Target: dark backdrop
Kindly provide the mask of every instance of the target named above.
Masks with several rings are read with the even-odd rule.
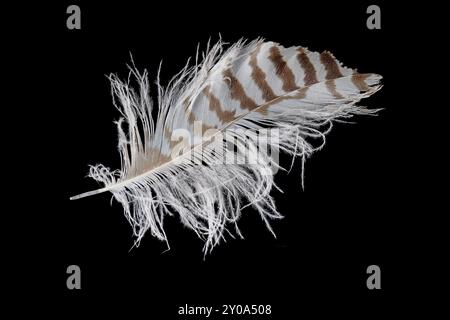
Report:
[[[407,173],[412,165],[404,159],[408,123],[402,119],[405,110],[414,106],[404,104],[397,93],[403,84],[404,42],[409,35],[396,23],[402,12],[377,0],[382,10],[382,30],[366,29],[366,9],[370,2],[342,4],[303,1],[262,3],[231,2],[142,4],[131,3],[94,5],[85,1],[77,1],[81,8],[81,30],[67,30],[66,23],[68,2],[46,6],[46,18],[32,46],[32,54],[42,58],[32,81],[45,87],[36,98],[48,124],[35,130],[44,142],[37,152],[43,155],[39,175],[47,185],[38,189],[40,222],[44,221],[44,228],[35,224],[36,238],[28,253],[29,259],[38,259],[44,272],[40,277],[48,297],[41,307],[64,306],[61,316],[75,311],[109,313],[120,309],[148,314],[147,319],[175,319],[178,306],[186,304],[217,306],[224,304],[272,304],[273,315],[259,319],[294,319],[311,312],[319,317],[324,314],[354,316],[358,318],[386,314],[387,307],[397,304],[408,280],[405,270],[413,250],[408,223],[413,205],[406,191],[413,180]],[[110,203],[110,193],[70,202],[70,196],[96,188],[96,183],[85,177],[89,164],[102,163],[113,168],[119,167],[114,120],[120,116],[111,103],[109,83],[105,76],[113,72],[125,78],[131,53],[138,69],[147,68],[154,79],[159,62],[163,59],[162,80],[167,80],[184,66],[186,59],[194,54],[198,43],[204,48],[208,39],[217,40],[220,33],[224,41],[233,42],[241,38],[263,37],[287,46],[301,45],[315,51],[329,50],[346,65],[362,72],[375,72],[384,76],[384,88],[361,104],[386,108],[376,117],[355,117],[355,124],[337,124],[329,135],[326,147],[306,161],[305,190],[301,189],[299,160],[290,174],[279,173],[275,180],[285,193],[273,191],[278,208],[285,218],[272,224],[278,239],[273,238],[258,215],[251,208],[245,211],[239,224],[245,239],[228,239],[203,260],[202,243],[174,217],[167,219],[165,225],[172,250],[165,252],[166,245],[147,234],[138,248],[129,251],[133,244],[131,230],[118,203]],[[72,264],[80,265],[82,273],[82,290],[69,291],[66,287],[66,267]],[[381,267],[383,289],[369,291],[366,286],[366,268],[373,263]]]

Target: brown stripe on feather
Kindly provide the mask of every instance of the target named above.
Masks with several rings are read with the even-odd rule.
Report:
[[[212,91],[209,85],[203,89],[203,94],[208,98],[209,102],[209,109],[214,112],[223,123],[228,123],[232,121],[236,118],[235,113],[230,111],[224,110],[223,109],[219,100],[212,92]]]
[[[251,110],[257,107],[257,105],[254,100],[247,96],[242,85],[239,81],[233,74],[232,70],[229,68],[225,70],[224,69],[223,74],[224,80],[227,84],[229,88],[231,97],[232,98],[239,101],[242,107],[246,109]]]
[[[250,57],[249,64],[252,69],[251,77],[256,84],[262,92],[262,96],[265,101],[269,101],[274,99],[277,97],[274,93],[272,89],[269,85],[266,80],[266,75],[262,69],[258,66],[257,61],[257,55],[260,53],[261,43],[253,52]]]
[[[297,59],[299,63],[303,69],[305,73],[304,80],[304,85],[307,86],[318,82],[315,68],[308,57],[306,52],[304,48],[299,48],[298,50]]]
[[[327,87],[327,88],[333,96],[337,99],[341,99],[345,98],[336,90],[336,85],[334,79],[329,79],[331,80],[327,80],[325,83]]]
[[[366,79],[371,75],[369,74],[364,74],[356,73],[352,75],[351,79],[354,85],[361,91],[367,91],[371,88],[365,83],[365,79]]]
[[[283,84],[282,89],[286,92],[290,92],[295,90],[299,88],[296,84],[294,75],[292,71],[284,60],[282,56],[278,47],[273,45],[270,49],[270,53],[269,57],[270,61],[274,64],[276,73],[278,77],[282,80]]]
[[[335,59],[329,52],[323,52],[320,54],[320,58],[321,62],[324,66],[327,73],[326,75],[326,79],[335,79],[343,76]]]

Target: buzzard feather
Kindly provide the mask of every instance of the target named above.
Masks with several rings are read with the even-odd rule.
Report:
[[[158,89],[157,109],[153,120],[154,104],[150,96],[147,72],[140,73],[133,67],[130,72],[131,76],[126,82],[114,75],[110,76],[114,103],[123,116],[117,121],[118,133],[118,147],[121,158],[121,169],[112,171],[101,164],[90,166],[89,176],[104,185],[102,188],[71,197],[76,199],[108,191],[122,204],[126,216],[131,225],[138,244],[148,229],[157,239],[168,241],[164,229],[164,216],[176,214],[184,224],[205,241],[204,252],[209,252],[227,233],[242,237],[237,224],[243,209],[250,205],[258,212],[272,233],[269,220],[282,218],[269,192],[275,187],[273,175],[280,167],[275,156],[279,150],[289,154],[292,158],[301,157],[302,161],[325,144],[325,135],[330,131],[333,121],[348,118],[358,114],[375,114],[379,109],[368,109],[355,104],[381,88],[379,74],[363,74],[343,66],[330,52],[316,53],[302,47],[284,47],[276,43],[258,39],[251,42],[242,40],[225,49],[225,44],[220,41],[206,50],[201,61],[190,66],[189,62],[165,87],[159,84],[159,71],[156,84]],[[130,84],[130,78],[136,79],[137,87]]]

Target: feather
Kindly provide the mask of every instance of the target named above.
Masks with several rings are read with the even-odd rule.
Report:
[[[279,44],[258,39],[251,42],[241,40],[225,50],[222,40],[205,51],[202,61],[190,66],[189,62],[165,87],[160,86],[158,70],[157,82],[158,96],[155,122],[152,116],[154,106],[150,96],[147,72],[139,73],[134,67],[129,69],[131,77],[124,83],[115,75],[110,76],[114,103],[123,116],[117,122],[121,169],[112,171],[101,164],[90,166],[89,176],[104,185],[102,188],[71,197],[76,199],[108,191],[122,204],[126,216],[133,229],[137,246],[148,229],[155,238],[168,242],[164,227],[164,216],[176,214],[184,225],[191,229],[205,242],[204,249],[205,254],[224,238],[225,233],[242,237],[237,224],[243,209],[249,205],[257,211],[271,232],[270,220],[282,218],[269,191],[275,186],[273,176],[280,168],[277,159],[278,151],[287,153],[294,158],[301,157],[303,186],[303,165],[306,158],[325,144],[325,136],[331,128],[333,121],[348,118],[358,114],[375,114],[378,110],[357,106],[356,103],[380,89],[381,76],[374,74],[360,74],[356,70],[345,67],[329,52],[317,53],[302,47],[285,48]],[[133,77],[138,84],[136,90],[130,82]]]

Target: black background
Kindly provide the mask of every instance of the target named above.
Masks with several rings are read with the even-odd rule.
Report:
[[[414,254],[419,250],[416,231],[410,226],[414,217],[413,211],[422,205],[415,201],[414,176],[410,174],[417,164],[405,159],[413,141],[405,142],[411,125],[403,115],[416,107],[401,99],[405,65],[418,57],[404,57],[406,40],[413,36],[402,28],[402,11],[382,2],[375,2],[382,10],[382,30],[368,30],[366,8],[371,2],[336,4],[322,2],[280,1],[265,4],[248,2],[163,4],[141,4],[131,3],[94,5],[85,1],[65,2],[45,7],[46,18],[30,47],[30,53],[34,58],[32,82],[44,88],[34,96],[46,124],[32,129],[41,142],[38,149],[32,142],[29,151],[40,155],[36,176],[47,184],[35,190],[40,200],[34,204],[39,218],[30,220],[36,235],[23,249],[29,262],[39,260],[40,272],[38,289],[45,293],[46,302],[38,305],[45,309],[63,305],[59,315],[97,311],[102,314],[114,314],[120,310],[146,315],[148,319],[176,319],[178,307],[184,304],[218,306],[225,304],[272,304],[273,315],[248,319],[293,319],[308,313],[315,315],[352,316],[359,318],[386,314],[389,307],[398,306],[411,281],[410,267],[415,261]],[[183,67],[187,58],[194,55],[198,42],[204,49],[208,39],[217,40],[220,34],[226,42],[263,37],[286,46],[301,45],[315,51],[329,50],[347,66],[384,75],[384,88],[361,104],[386,108],[376,117],[357,117],[354,124],[337,124],[328,137],[326,147],[306,161],[305,190],[301,189],[299,160],[290,174],[280,173],[275,178],[285,193],[272,192],[279,210],[285,218],[272,224],[278,239],[272,237],[257,214],[251,208],[245,211],[239,224],[245,240],[229,238],[203,260],[202,243],[174,217],[168,218],[165,225],[171,248],[165,253],[166,245],[146,234],[139,248],[130,249],[133,244],[130,228],[118,203],[110,203],[110,194],[104,194],[76,201],[68,201],[70,196],[96,188],[96,182],[86,178],[88,164],[102,163],[113,168],[119,167],[114,120],[120,116],[111,103],[110,88],[106,75],[114,72],[125,78],[131,53],[138,69],[147,68],[154,79],[159,62],[163,60],[162,83]],[[72,264],[80,265],[82,273],[82,290],[66,289],[66,267]],[[66,7],[77,3],[81,8],[81,30],[67,30],[66,25]],[[373,263],[381,267],[382,290],[368,290],[366,268]],[[287,164],[289,159],[282,156],[282,162]]]

